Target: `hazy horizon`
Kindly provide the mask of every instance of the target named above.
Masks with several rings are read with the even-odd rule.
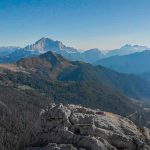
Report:
[[[63,43],[64,45],[78,49],[83,50],[83,51],[86,50],[97,48],[102,51],[105,52],[110,51],[116,49],[118,49],[126,45],[130,45],[133,46],[137,45],[137,44],[125,43],[121,45],[118,47],[108,49],[104,49],[97,47],[92,47],[84,48],[76,47],[72,45],[68,45],[66,42],[62,41],[58,40],[60,39],[55,39],[48,37],[41,37],[43,38],[47,38],[51,39],[55,41],[57,41],[57,40]],[[29,42],[31,43],[26,43],[26,44],[21,46],[19,45],[0,45],[0,47],[18,47],[23,48],[29,45],[35,44],[35,42],[36,42],[41,39],[42,38],[38,39],[32,42],[33,43]],[[140,46],[147,46],[147,47],[149,46],[145,45],[138,44],[139,47]]]
[[[33,43],[42,37],[48,37],[53,39],[62,41],[65,45],[74,47],[80,49],[84,50],[94,48],[98,48],[101,50],[108,50],[118,48],[126,44],[138,45],[142,45],[150,47],[150,33],[149,29],[150,23],[150,11],[149,7],[150,5],[150,1],[146,0],[138,0],[128,0],[124,1],[116,0],[61,0],[58,1],[54,0],[45,0],[41,1],[35,0],[0,0],[0,32],[2,36],[0,38],[0,46],[19,46],[23,47],[29,44]]]

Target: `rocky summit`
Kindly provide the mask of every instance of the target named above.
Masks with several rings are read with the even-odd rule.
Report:
[[[112,113],[108,112],[104,112],[98,109],[94,110],[80,106],[71,104],[70,105],[56,104],[52,103],[46,109],[41,111],[40,117],[38,121],[36,122],[33,130],[30,137],[30,141],[27,145],[25,150],[150,150],[150,130],[146,128],[141,129],[136,126],[133,122],[128,119]]]

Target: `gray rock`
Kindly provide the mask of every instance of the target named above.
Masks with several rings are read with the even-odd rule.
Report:
[[[27,150],[81,150],[85,149],[90,150],[150,150],[150,131],[148,128],[144,128],[143,132],[131,121],[128,119],[115,114],[110,113],[106,112],[102,112],[101,110],[94,110],[90,109],[80,106],[74,105],[52,104],[43,110],[33,132],[30,145],[35,147]],[[40,149],[40,145],[45,145],[45,146]]]

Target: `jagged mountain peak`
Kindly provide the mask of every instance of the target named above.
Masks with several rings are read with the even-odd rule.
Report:
[[[143,50],[150,49],[146,46],[138,45],[126,44],[125,45],[120,48],[120,49],[127,48],[136,48],[140,50],[140,49]]]
[[[34,43],[36,44],[34,45],[41,43],[54,42],[56,42],[54,40],[50,38],[43,37]]]
[[[26,46],[25,49],[27,50],[38,51],[40,54],[43,53],[50,51],[57,52],[57,53],[61,53],[61,51],[70,52],[77,52],[77,49],[71,47],[65,46],[61,41],[50,39],[52,38],[46,38],[44,37],[42,38],[34,43],[34,44]]]
[[[104,55],[103,54],[100,50],[100,49],[97,48],[93,48],[85,51],[83,52],[85,53],[98,54]]]
[[[118,49],[111,50],[105,55],[108,57],[117,55],[122,56],[123,55],[127,55],[137,52],[141,52],[147,50],[149,50],[150,48],[146,46],[137,45],[125,44],[125,45],[121,47]]]
[[[93,49],[86,50],[85,52],[89,51],[100,52],[101,52],[100,49],[96,48],[91,48]]]
[[[51,43],[56,43],[60,45],[60,46],[64,45],[63,46],[65,45],[60,41],[51,39],[52,38],[42,37],[41,39],[35,42],[35,44],[44,43],[44,44]]]
[[[44,53],[48,51],[53,51],[55,52],[60,51],[65,49],[66,47],[62,42],[53,40],[53,39],[42,37],[44,38],[42,38],[34,43],[35,44],[29,45],[26,47],[25,48],[26,50],[30,50],[39,51],[39,53]]]
[[[38,55],[43,54],[50,51],[59,54],[65,58],[70,60],[77,61],[84,61],[90,63],[95,62],[95,61],[104,57],[103,53],[97,48],[90,49],[85,51],[82,51],[78,49],[71,47],[69,47],[65,45],[60,41],[58,40],[54,40],[50,38],[44,37],[43,37],[37,41],[33,44],[27,46],[18,50],[13,51],[13,52],[11,55],[3,57],[0,57],[0,62],[16,62],[22,58],[24,58],[30,56],[34,56]],[[0,52],[0,56],[4,56],[1,54]]]
[[[52,39],[47,37],[43,37],[38,41],[43,41],[48,40],[55,41]]]

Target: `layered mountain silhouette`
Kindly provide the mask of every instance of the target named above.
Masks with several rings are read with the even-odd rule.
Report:
[[[4,56],[8,55],[19,49],[19,47],[16,47],[10,46],[8,47],[0,47],[0,55],[1,57]]]
[[[22,58],[33,56],[36,56],[47,52],[50,51],[54,52],[63,56],[63,57],[72,61],[81,61],[91,63],[98,62],[99,60],[107,58],[113,56],[122,56],[132,54],[138,52],[142,52],[146,50],[149,50],[149,48],[145,46],[135,45],[129,45],[127,44],[123,46],[119,49],[116,49],[108,51],[106,54],[102,53],[99,49],[95,48],[87,50],[82,50],[71,47],[65,46],[61,41],[55,40],[48,38],[44,38],[45,37],[42,38],[34,43],[35,44],[27,45],[27,46],[23,48],[15,47],[1,47],[0,50],[0,63],[8,63],[15,62],[21,59]]]
[[[127,44],[121,47],[121,48],[108,51],[108,53],[106,53],[106,57],[114,56],[118,55],[116,56],[128,55],[133,53],[145,51],[146,50],[150,50],[150,48],[146,46],[135,45],[131,45]]]
[[[82,51],[78,49],[76,49],[72,47],[65,46],[62,42],[55,40],[57,41],[47,38],[41,38],[41,39],[34,43],[35,44],[29,45],[24,48],[16,49],[18,50],[11,52],[13,53],[7,53],[9,54],[5,55],[6,56],[0,55],[0,62],[3,63],[11,62],[15,62],[22,58],[29,57],[27,56],[39,55],[46,52],[51,51],[60,54],[64,57],[70,60],[74,60],[83,61],[87,62],[92,63],[97,60],[103,58],[104,56],[100,50],[96,48],[95,49],[91,49],[86,51]]]
[[[140,74],[147,72],[149,72],[150,70],[150,51],[148,50],[146,51],[140,52],[128,55],[120,56],[114,56],[102,59],[99,60],[94,63],[96,65],[101,65],[108,68],[121,72],[125,73],[129,73]]]
[[[54,101],[59,102],[81,104],[89,107],[99,107],[107,111],[110,111],[124,115],[134,111],[137,106],[129,99],[131,98],[141,100],[150,98],[150,83],[142,77],[139,77],[135,75],[124,74],[105,68],[101,66],[94,66],[90,64],[79,61],[70,61],[61,56],[64,54],[71,55],[72,54],[77,55],[81,53],[86,62],[86,56],[90,56],[88,58],[91,63],[96,56],[101,57],[101,53],[98,49],[94,49],[83,52],[82,53],[75,49],[70,47],[67,47],[58,41],[54,41],[50,39],[46,38],[42,38],[34,44],[26,47],[23,49],[18,49],[3,58],[4,62],[8,62],[6,61],[9,60],[9,62],[14,62],[19,59],[15,64],[11,65],[5,65],[1,64],[0,67],[2,71],[1,76],[1,84],[4,86],[9,86],[12,88],[16,87],[20,89],[31,90],[32,88],[36,92],[43,93],[50,97]],[[132,56],[132,61],[136,61],[140,63],[145,63],[136,59],[141,58],[141,54],[143,54],[143,58],[148,61],[149,51],[144,51],[144,52],[123,56],[116,56],[108,58],[102,59],[99,61],[103,61],[116,58],[121,58],[120,60],[125,57],[129,58]],[[128,64],[127,67],[129,69],[131,65]],[[61,55],[57,54],[61,52]],[[110,67],[111,69],[115,69]],[[39,54],[44,53],[41,55]]]
[[[56,101],[61,101],[67,103],[71,103],[80,104],[92,107],[100,107],[105,110],[110,111],[118,112],[122,114],[132,110],[131,108],[135,106],[130,99],[126,97],[131,97],[137,99],[148,99],[150,96],[149,92],[150,88],[150,85],[147,81],[133,75],[129,75],[118,73],[100,66],[93,66],[89,64],[81,62],[72,62],[67,60],[60,55],[52,52],[48,52],[37,57],[26,58],[22,59],[12,66],[6,65],[0,65],[2,71],[1,76],[1,81],[5,86],[4,82],[8,86],[18,87],[22,86],[29,87],[29,89],[34,89],[51,96],[52,100]]]
[[[42,75],[41,78],[43,78],[43,75],[45,80],[50,80],[51,78],[57,81],[65,81],[69,82],[70,81],[81,82],[85,81],[86,82],[90,82],[90,81],[99,83],[105,85],[106,85],[112,88],[116,88],[119,91],[130,97],[137,98],[137,99],[144,98],[149,98],[150,96],[149,92],[150,86],[149,82],[146,81],[141,78],[134,75],[122,74],[105,68],[101,66],[94,66],[90,64],[82,62],[74,61],[76,62],[69,61],[61,56],[55,53],[51,52],[46,52],[48,53],[43,54],[38,57],[26,58],[21,60],[17,62],[17,65],[27,69],[26,70],[28,71],[32,69],[36,72],[36,75]]]

